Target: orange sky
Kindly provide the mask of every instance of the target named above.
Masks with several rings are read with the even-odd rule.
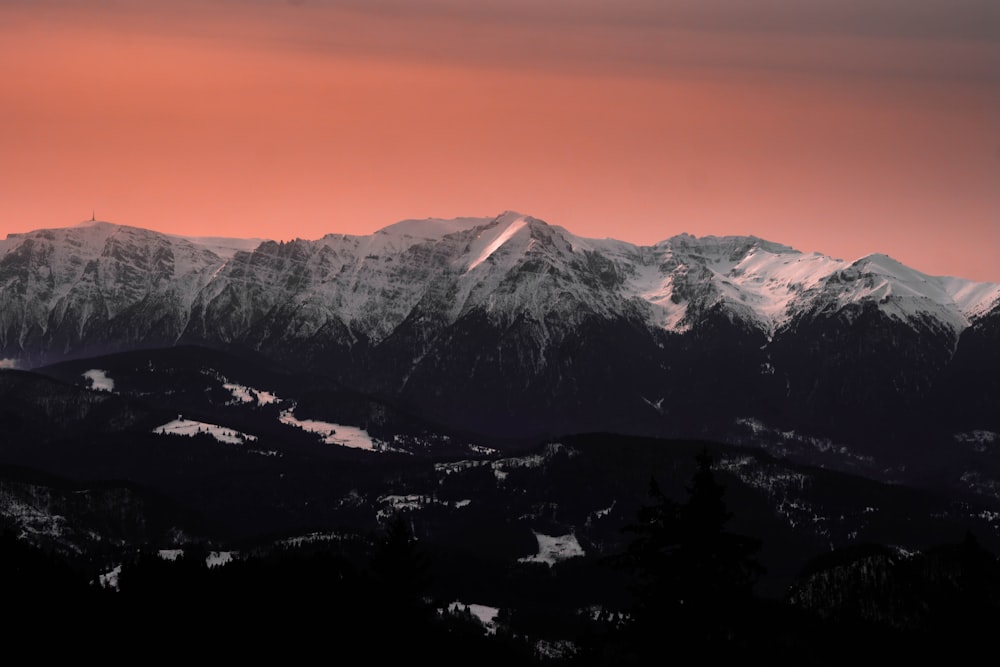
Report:
[[[749,234],[850,259],[878,250],[930,273],[1000,281],[1000,34],[997,4],[975,0],[759,1],[756,13],[740,12],[737,0],[576,0],[453,0],[155,1],[0,0],[0,233],[76,224],[95,208],[99,219],[184,234],[316,238],[328,232],[367,233],[405,217],[491,216],[512,208],[586,235],[650,243],[677,234]]]

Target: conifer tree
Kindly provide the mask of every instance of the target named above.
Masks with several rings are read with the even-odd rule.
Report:
[[[753,585],[763,570],[754,557],[760,546],[759,540],[725,531],[725,526],[731,517],[724,500],[724,487],[714,479],[711,454],[704,450],[697,457],[697,468],[687,489],[687,501],[681,504],[667,498],[653,479],[650,483],[651,504],[639,509],[636,523],[626,528],[636,535],[622,561],[634,574],[636,601],[632,614],[632,629],[641,652],[648,652],[674,634],[687,640],[698,638],[720,649],[732,641],[751,602]]]
[[[397,515],[389,521],[384,536],[376,546],[371,561],[371,568],[385,601],[393,607],[403,613],[420,615],[427,606],[423,597],[430,583],[429,572],[429,562],[419,548],[411,530],[401,515]]]

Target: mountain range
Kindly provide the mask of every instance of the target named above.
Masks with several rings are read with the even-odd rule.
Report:
[[[103,222],[10,235],[0,243],[0,359],[21,369],[124,350],[192,344],[252,354],[335,379],[346,389],[393,402],[427,418],[470,432],[518,437],[601,431],[661,436],[695,436],[734,441],[776,432],[787,445],[835,452],[844,443],[862,459],[876,454],[887,463],[905,438],[927,443],[996,436],[1000,423],[1000,285],[924,274],[879,253],[848,262],[753,237],[694,237],[683,233],[651,246],[579,237],[529,216],[509,211],[494,218],[406,220],[364,237],[332,234],[311,242],[179,237]]]

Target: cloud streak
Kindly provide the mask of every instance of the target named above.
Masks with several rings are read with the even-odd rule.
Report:
[[[503,2],[488,0],[311,0],[296,4],[272,1],[156,2],[105,2],[98,5],[67,0],[43,2],[6,2],[0,6],[18,9],[22,19],[40,18],[49,23],[86,21],[127,34],[151,32],[195,39],[223,40],[261,48],[299,49],[332,55],[534,70],[540,68],[607,75],[655,76],[682,69],[783,72],[810,75],[862,76],[997,81],[1000,77],[1000,23],[1000,3],[983,0],[844,0],[838,3],[815,0],[672,0],[573,0],[510,0]]]

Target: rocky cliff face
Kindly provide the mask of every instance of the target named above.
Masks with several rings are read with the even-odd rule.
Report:
[[[21,365],[31,365],[66,356],[76,356],[140,345],[169,345],[176,341],[187,326],[190,296],[204,287],[223,262],[216,254],[189,242],[140,229],[100,223],[85,227],[41,231],[8,237],[0,246],[0,356],[16,358]]]

